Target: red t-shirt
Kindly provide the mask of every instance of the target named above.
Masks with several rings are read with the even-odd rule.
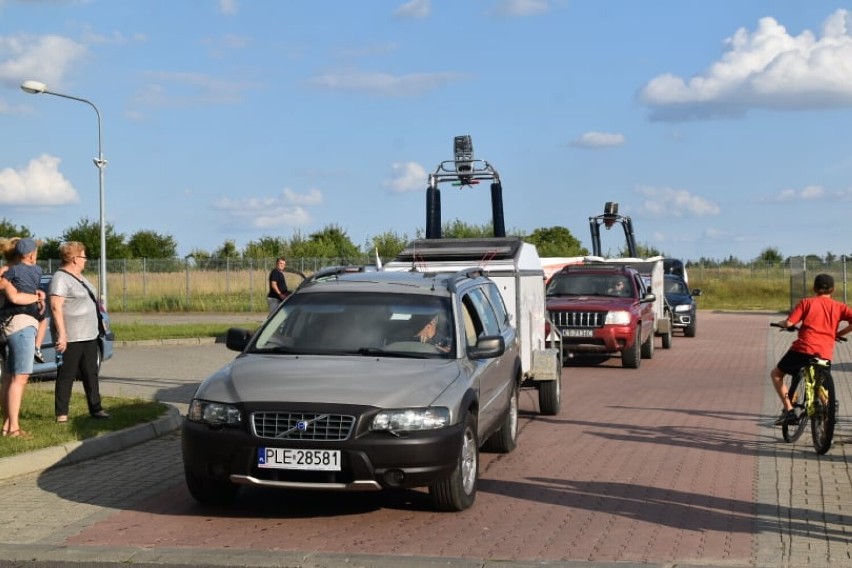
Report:
[[[799,302],[787,318],[794,325],[801,323],[797,338],[791,346],[792,350],[810,355],[817,355],[824,358],[832,359],[835,342],[836,332],[841,321],[852,322],[852,309],[844,303],[834,300],[829,295],[806,298]]]

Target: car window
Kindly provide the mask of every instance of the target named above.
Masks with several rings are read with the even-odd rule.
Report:
[[[495,312],[498,324],[501,331],[503,331],[510,325],[509,316],[502,296],[498,287],[494,284],[489,284],[484,287],[487,296]]]
[[[481,320],[483,329],[486,335],[496,335],[500,334],[500,327],[497,317],[491,304],[481,288],[475,288],[469,292],[466,296],[469,300],[470,305],[472,306]]]
[[[686,286],[682,281],[671,279],[666,279],[666,293],[683,294],[688,294],[688,290]]]

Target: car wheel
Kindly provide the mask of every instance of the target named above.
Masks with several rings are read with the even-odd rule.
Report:
[[[461,511],[470,507],[475,501],[478,480],[479,446],[477,435],[476,421],[472,413],[468,412],[465,421],[457,464],[455,469],[450,477],[429,487],[430,494],[435,508],[440,511]]]
[[[640,330],[638,326],[634,334],[634,339],[630,347],[626,347],[622,352],[622,363],[623,367],[636,369],[639,368],[641,360],[640,345]]]
[[[486,441],[483,447],[486,451],[502,453],[508,453],[516,449],[519,429],[518,426],[519,402],[519,391],[516,383],[514,383],[508,407],[506,411],[506,415],[500,429],[492,434]]]
[[[672,347],[673,331],[671,326],[668,331],[662,337],[662,345],[664,349],[668,349]]]
[[[686,337],[695,337],[697,329],[697,322],[694,317],[690,324],[684,329],[684,333]]]
[[[652,330],[645,342],[642,343],[641,350],[641,357],[645,359],[652,359],[654,354],[655,344],[655,335]]]
[[[224,505],[232,502],[239,488],[238,486],[227,481],[216,480],[198,475],[186,469],[185,470],[185,481],[190,493],[197,502],[206,505]]]

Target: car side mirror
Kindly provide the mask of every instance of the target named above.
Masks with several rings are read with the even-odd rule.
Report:
[[[495,336],[483,336],[478,338],[475,346],[468,348],[468,354],[471,359],[478,359],[495,358],[501,356],[505,351],[505,340],[501,335]]]
[[[252,332],[248,330],[239,328],[228,328],[226,336],[226,347],[230,350],[241,352],[246,348],[252,336]]]
[[[695,288],[697,289],[692,290],[691,295],[694,296],[701,296],[702,294],[702,293],[701,289]]]
[[[648,293],[642,298],[641,302],[646,303],[648,303],[656,301],[656,295],[652,293]]]

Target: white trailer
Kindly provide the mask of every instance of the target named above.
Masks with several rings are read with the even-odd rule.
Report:
[[[523,387],[538,389],[540,412],[546,415],[558,415],[561,405],[561,377],[562,367],[560,338],[558,334],[550,334],[547,319],[544,286],[544,269],[535,246],[516,237],[490,237],[471,239],[422,239],[413,241],[392,261],[385,264],[382,270],[452,272],[472,267],[479,268],[498,285],[505,304],[520,338]]]

